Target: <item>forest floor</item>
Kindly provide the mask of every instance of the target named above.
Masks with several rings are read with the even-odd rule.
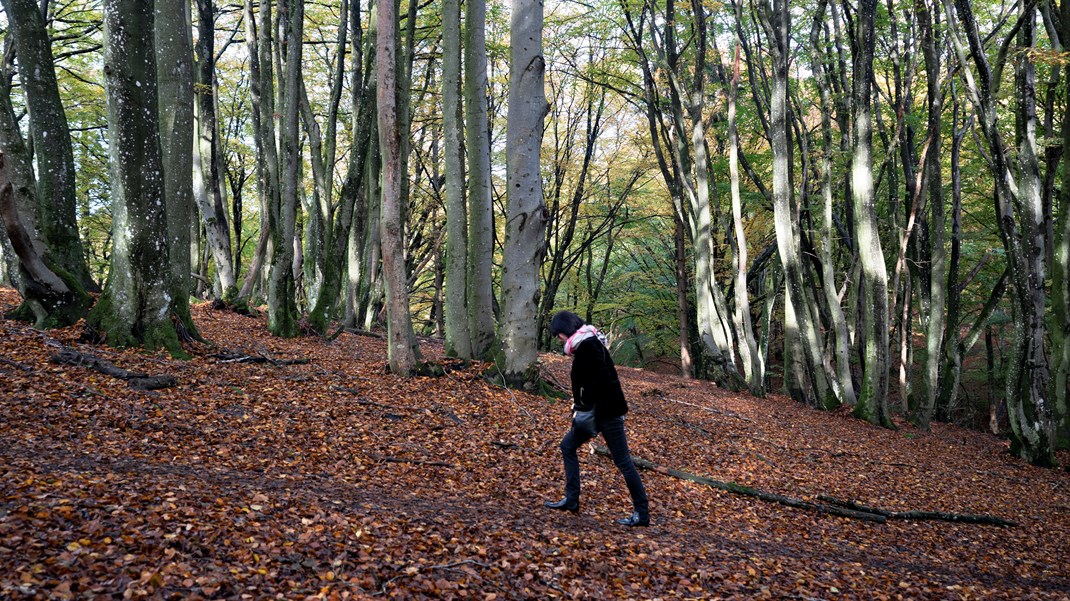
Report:
[[[990,515],[1016,523],[1012,526],[891,519],[884,523],[851,519],[746,497],[653,471],[642,471],[653,509],[650,528],[628,529],[613,522],[631,512],[627,492],[612,462],[598,453],[581,453],[584,493],[580,515],[550,512],[541,503],[561,497],[563,476],[557,443],[568,426],[568,403],[497,388],[481,378],[483,367],[444,360],[440,343],[422,341],[424,356],[449,368],[443,377],[398,378],[386,373],[384,341],[346,333],[329,343],[313,336],[281,341],[266,333],[265,320],[195,305],[194,319],[210,345],[190,345],[191,359],[84,344],[79,327],[43,332],[0,319],[0,598],[226,598],[717,599],[1067,599],[1070,588],[1070,472],[1039,469],[1010,457],[1004,439],[940,424],[927,433],[902,423],[897,431],[874,428],[842,412],[822,413],[777,395],[761,400],[698,382],[620,367],[629,403],[628,438],[634,455],[656,464],[817,504],[821,494],[895,512],[915,510]],[[64,349],[94,356],[123,369],[176,377],[176,386],[146,392],[83,365],[60,365],[49,359]],[[568,382],[569,359],[546,354],[544,372],[559,383]],[[9,311],[19,299],[13,291],[0,289],[0,310]]]

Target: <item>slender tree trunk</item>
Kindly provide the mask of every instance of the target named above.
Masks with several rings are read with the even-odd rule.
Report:
[[[942,118],[943,106],[941,86],[940,38],[934,22],[938,12],[932,10],[925,0],[921,0],[918,12],[922,29],[922,45],[925,58],[927,82],[928,143],[925,155],[926,164],[924,168],[930,215],[928,231],[929,245],[929,310],[925,312],[928,322],[922,379],[922,396],[919,403],[921,410],[916,417],[920,425],[927,428],[936,410],[939,390],[941,361],[945,344],[947,281],[947,254],[945,248],[945,213],[942,170]]]
[[[464,103],[466,148],[468,163],[468,220],[467,308],[472,357],[489,358],[495,338],[495,317],[492,278],[492,268],[494,229],[491,178],[490,137],[487,97],[487,61],[485,35],[486,0],[466,0],[465,5],[464,75]]]
[[[171,316],[169,248],[166,243],[167,221],[163,167],[161,156],[154,42],[154,2],[144,0],[106,0],[104,8],[105,42],[104,68],[108,103],[109,147],[112,182],[113,244],[109,279],[101,298],[88,317],[87,323],[101,332],[110,345],[166,348],[174,354],[182,353]]]
[[[238,294],[239,299],[249,299],[256,284],[260,281],[264,263],[267,259],[269,242],[271,237],[269,216],[271,203],[278,193],[278,163],[274,152],[275,145],[272,113],[266,111],[265,98],[263,52],[260,44],[270,40],[270,21],[265,27],[262,20],[259,31],[253,7],[253,0],[244,0],[244,14],[247,49],[249,59],[251,103],[251,116],[256,157],[257,188],[260,213],[260,231],[257,246],[249,269]],[[261,11],[267,11],[269,2],[261,2]],[[265,93],[270,105],[273,91]],[[272,73],[270,63],[266,66],[268,75]]]
[[[942,407],[950,414],[957,406],[957,396],[962,366],[962,341],[960,336],[961,308],[961,290],[959,284],[959,271],[962,238],[961,149],[963,139],[970,128],[969,122],[960,128],[959,123],[960,106],[957,94],[954,98],[953,117],[952,121],[954,130],[951,149],[950,168],[952,184],[952,208],[951,247],[947,273],[947,332],[943,351],[944,363],[940,373],[941,381],[937,406]]]
[[[674,212],[674,262],[676,269],[676,286],[677,312],[680,352],[680,364],[681,374],[684,379],[691,379],[694,375],[694,364],[691,351],[688,295],[689,285],[687,267],[686,244],[686,235],[684,222],[678,213]]]
[[[280,194],[269,206],[270,229],[272,233],[270,274],[268,280],[268,328],[274,335],[291,338],[297,334],[296,284],[293,270],[296,211],[298,203],[298,180],[301,159],[299,145],[299,95],[301,74],[304,0],[287,0],[279,5],[284,17],[285,53],[285,65],[282,103],[279,112],[282,116],[281,135]],[[270,12],[265,18],[262,10],[261,24],[271,23]],[[271,48],[270,39],[267,44],[261,41],[261,52]],[[268,80],[268,73],[263,73],[262,80]]]
[[[871,106],[873,64],[875,0],[860,0],[856,23],[856,49],[854,79],[855,140],[854,157],[852,163],[853,199],[856,221],[856,236],[858,241],[863,274],[865,347],[862,385],[854,412],[858,417],[885,427],[893,427],[887,399],[888,345],[888,277],[878,232],[873,181]]]
[[[380,223],[384,282],[386,291],[388,346],[388,359],[392,373],[410,376],[417,368],[418,350],[415,346],[408,303],[408,290],[404,254],[403,221],[401,207],[401,179],[405,176],[401,171],[401,126],[398,113],[397,90],[397,37],[398,19],[395,4],[388,0],[377,5],[378,23],[376,52],[377,70],[377,98],[379,129],[383,168],[382,185],[382,211]]]
[[[762,12],[763,23],[773,49],[773,72],[769,131],[773,160],[773,193],[774,221],[778,248],[785,277],[785,304],[786,312],[785,335],[785,370],[791,369],[792,373],[785,373],[785,383],[789,384],[794,376],[799,383],[805,383],[807,387],[792,394],[824,408],[834,408],[841,402],[836,387],[836,381],[828,378],[821,353],[822,345],[817,330],[816,315],[806,301],[804,277],[800,256],[799,225],[792,197],[791,166],[791,150],[788,132],[788,84],[790,13],[787,0],[774,0],[770,5],[765,5]],[[795,368],[790,365],[789,361],[797,361]],[[797,352],[789,352],[789,348],[795,348]]]
[[[546,215],[540,169],[540,152],[544,118],[548,110],[544,89],[545,63],[542,46],[543,8],[541,0],[516,0],[511,20],[511,38],[508,124],[506,145],[508,205],[502,279],[503,302],[500,337],[503,356],[500,365],[507,384],[520,386],[537,381],[537,333],[530,325],[538,307],[538,272],[544,253]]]
[[[196,120],[197,138],[194,153],[194,195],[199,206],[213,260],[221,298],[229,302],[237,293],[235,272],[233,268],[230,232],[223,195],[222,164],[216,103],[217,83],[215,73],[215,9],[213,0],[196,0],[198,15],[198,38],[196,46]]]
[[[446,236],[443,307],[446,351],[448,355],[469,358],[473,357],[469,332],[466,296],[468,263],[468,219],[465,192],[464,145],[464,128],[461,97],[461,17],[460,0],[444,0],[442,5],[443,31],[442,82],[445,179],[444,189],[447,229]]]
[[[740,77],[740,48],[737,44],[733,64],[733,74],[729,88],[728,101],[729,157],[730,180],[734,229],[735,279],[734,287],[735,299],[735,328],[741,343],[738,347],[745,371],[750,391],[756,396],[764,396],[764,365],[755,340],[747,287],[747,243],[745,237],[739,179],[738,160],[738,137],[736,113],[736,102]]]
[[[1016,66],[1017,129],[1020,147],[1017,181],[1013,174],[1006,147],[998,127],[996,106],[993,92],[998,78],[994,77],[982,48],[971,6],[967,0],[954,0],[954,6],[977,71],[976,81],[967,61],[965,45],[954,32],[952,38],[988,147],[995,184],[996,212],[1015,290],[1015,335],[1007,376],[1007,408],[1012,430],[1012,453],[1037,465],[1052,466],[1056,464],[1054,452],[1055,431],[1049,392],[1050,371],[1045,349],[1044,292],[1045,253],[1039,170],[1036,156],[1034,67],[1028,52],[1017,53]],[[1021,13],[1020,46],[1027,49],[1034,44],[1035,6],[1027,2],[1019,2]],[[951,21],[951,0],[945,0],[945,8]]]
[[[1061,445],[1066,446],[1070,435],[1070,362],[1070,102],[1064,101],[1062,125],[1062,176],[1059,201],[1061,210],[1055,223],[1052,265],[1052,300],[1053,306],[1052,341],[1052,351],[1054,367],[1053,394],[1057,432]],[[1060,5],[1059,20],[1059,46],[1055,49],[1065,51],[1070,44],[1070,0],[1063,0]],[[1070,62],[1062,68],[1063,90],[1070,86]]]
[[[850,362],[850,334],[842,304],[837,289],[835,274],[835,259],[832,245],[835,235],[834,192],[832,158],[836,151],[833,145],[832,119],[833,105],[831,97],[832,78],[827,69],[825,54],[821,52],[813,65],[819,86],[822,132],[822,150],[820,162],[822,204],[820,242],[817,247],[822,273],[824,298],[831,325],[832,351],[835,362],[835,376],[843,393],[843,403],[854,406],[856,398]],[[820,0],[811,32],[811,42],[815,50],[821,47],[821,32],[827,0]]]

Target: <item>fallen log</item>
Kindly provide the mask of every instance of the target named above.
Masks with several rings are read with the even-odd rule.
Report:
[[[847,501],[826,495],[820,495],[818,499],[831,504],[884,516],[889,519],[910,520],[929,520],[992,525],[1007,527],[1017,527],[1017,523],[1012,521],[984,514],[962,514],[949,512],[929,511],[919,511],[915,510],[902,512],[895,512],[879,508],[866,506],[852,501]]]
[[[651,471],[684,480],[706,485],[716,489],[800,509],[814,511],[827,514],[885,524],[888,519],[909,520],[936,520],[963,523],[985,524],[1006,527],[1018,526],[1015,522],[988,515],[960,514],[943,512],[919,511],[894,512],[878,508],[871,507],[825,495],[817,496],[824,503],[815,503],[796,498],[779,495],[729,482],[720,481],[681,470],[659,466],[650,461],[633,456],[633,461],[638,468]],[[594,445],[594,451],[601,456],[611,457],[608,447],[601,445]]]
[[[801,499],[779,495],[729,482],[725,482],[676,469],[659,466],[650,461],[633,456],[633,461],[638,468],[656,472],[668,476],[709,486],[716,489],[800,509],[807,510],[854,519],[879,523],[885,523],[887,518],[878,514],[850,509],[843,507],[809,502]],[[594,445],[595,452],[606,457],[611,457],[608,448],[602,445]]]
[[[131,388],[138,390],[154,390],[176,386],[178,381],[174,376],[166,375],[152,376],[142,373],[134,372],[118,367],[107,361],[90,354],[77,352],[72,349],[65,349],[49,357],[51,362],[58,364],[86,367],[115,378],[127,381]]]

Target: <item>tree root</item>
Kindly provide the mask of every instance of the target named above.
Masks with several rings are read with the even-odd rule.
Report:
[[[138,390],[154,390],[176,386],[178,380],[172,375],[149,376],[143,373],[132,372],[118,367],[111,363],[90,354],[80,353],[71,349],[65,349],[60,352],[51,356],[50,361],[54,363],[66,365],[83,366],[115,378],[127,381],[131,388]]]
[[[962,523],[972,523],[1005,526],[1017,526],[1014,522],[991,516],[917,511],[895,512],[869,507],[852,502],[842,501],[826,495],[818,496],[825,503],[815,503],[801,499],[775,494],[730,482],[725,482],[676,469],[659,466],[650,461],[632,456],[636,467],[680,479],[706,485],[716,489],[800,509],[877,523],[884,523],[889,519],[920,520],[938,520]],[[600,455],[611,457],[608,447],[601,445],[594,445],[594,451]]]

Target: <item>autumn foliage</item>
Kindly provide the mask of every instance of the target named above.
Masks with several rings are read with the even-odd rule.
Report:
[[[1058,599],[1070,596],[1070,473],[1032,467],[1009,456],[1001,438],[937,424],[929,434],[900,423],[897,432],[878,428],[841,413],[819,413],[777,395],[764,400],[726,392],[711,385],[620,367],[631,406],[628,423],[632,454],[659,465],[810,502],[829,496],[891,511],[931,511],[992,515],[1018,524],[1014,527],[905,520],[872,523],[764,502],[651,471],[642,472],[651,499],[652,527],[630,531],[612,522],[631,511],[624,483],[609,458],[583,453],[584,495],[579,516],[548,512],[541,503],[562,493],[558,440],[567,427],[567,403],[494,387],[480,376],[484,367],[441,358],[441,346],[425,340],[423,352],[445,367],[445,376],[404,379],[388,374],[384,341],[345,333],[331,343],[315,336],[285,341],[268,335],[263,317],[247,317],[201,305],[193,308],[196,324],[211,345],[189,346],[190,361],[82,343],[82,326],[44,332],[0,319],[0,598],[11,598],[453,598],[482,600],[528,598]],[[65,349],[149,376],[174,376],[177,385],[148,391],[84,365],[56,364],[50,359]],[[544,356],[544,373],[551,381],[567,382],[568,358]],[[15,292],[0,289],[0,309],[9,310],[18,302]]]

